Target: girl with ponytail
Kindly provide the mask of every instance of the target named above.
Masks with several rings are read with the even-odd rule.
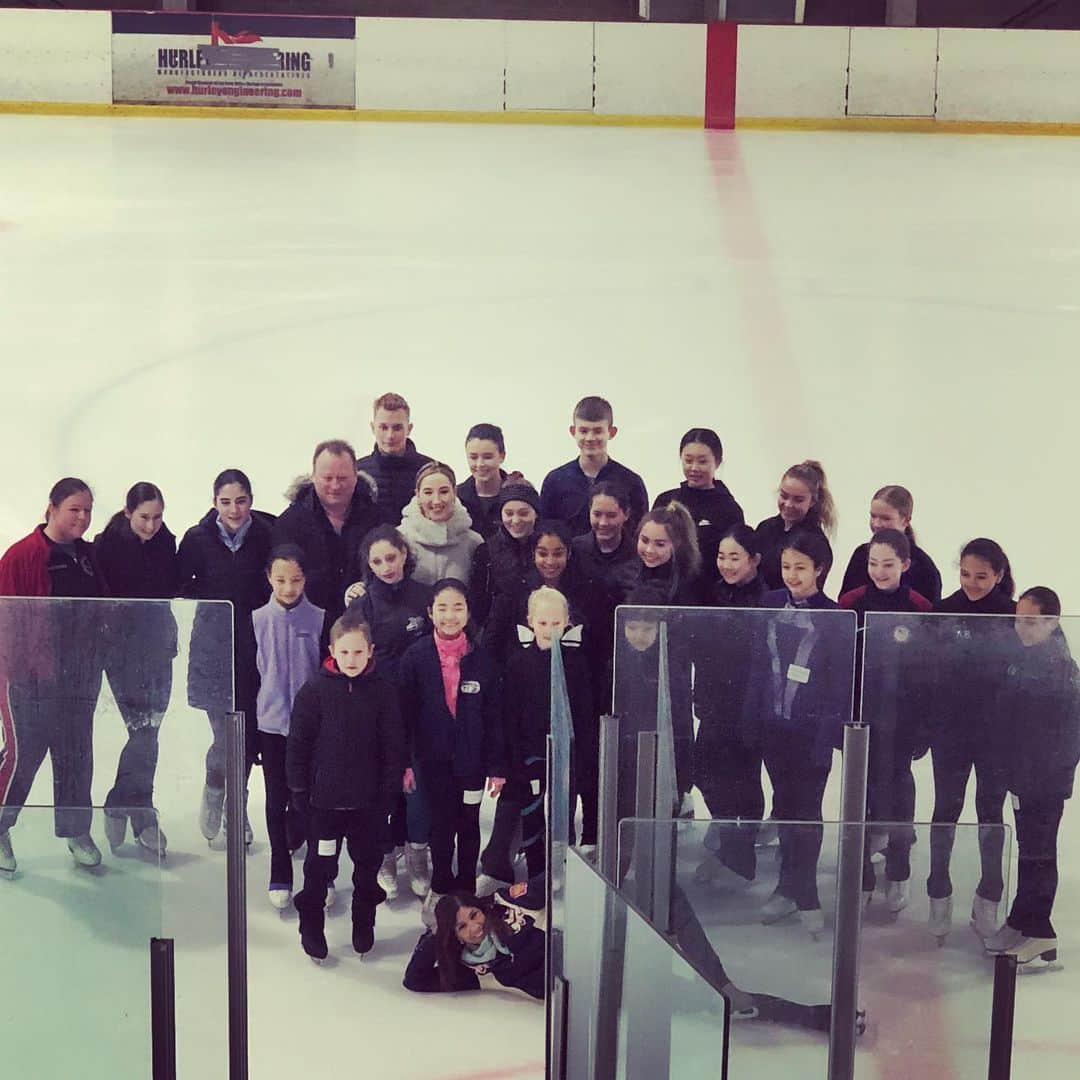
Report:
[[[680,502],[673,500],[665,506],[649,511],[641,520],[637,529],[637,552],[640,563],[637,584],[649,584],[659,586],[666,598],[667,603],[674,605],[693,606],[699,602],[701,560],[695,522],[687,510]]]
[[[875,535],[888,528],[905,533],[910,545],[910,568],[904,572],[901,582],[902,588],[914,590],[934,604],[941,599],[942,586],[940,573],[930,556],[917,545],[911,522],[913,513],[913,496],[908,489],[899,485],[886,485],[875,492],[870,502],[869,521],[871,532]],[[840,591],[844,595],[860,587],[869,585],[868,562],[870,540],[855,549],[847,566]]]
[[[778,514],[759,523],[756,530],[762,546],[762,559],[760,571],[769,589],[775,590],[785,587],[780,566],[780,558],[789,534],[795,529],[819,534],[829,550],[824,572],[820,582],[822,588],[832,563],[832,553],[827,538],[835,534],[837,519],[836,511],[823,466],[816,460],[807,460],[789,468],[782,476],[778,491]]]

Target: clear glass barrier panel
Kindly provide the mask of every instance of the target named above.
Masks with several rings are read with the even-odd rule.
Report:
[[[642,813],[636,805],[638,737],[657,730],[660,641],[659,625],[665,625],[676,789],[683,800],[695,785],[702,794],[708,815],[727,818],[762,816],[761,796],[734,782],[734,773],[743,774],[770,752],[786,773],[809,762],[827,775],[835,750],[842,745],[844,723],[851,719],[855,662],[856,620],[853,612],[833,610],[719,609],[620,606],[617,610],[614,648],[612,710],[619,722],[619,760],[615,795],[618,819]],[[667,777],[656,776],[657,789]]]
[[[732,1002],[731,1076],[827,1076],[840,824],[775,823],[775,832],[744,821],[630,821],[620,823],[621,890],[653,904],[653,915],[697,968],[725,989]],[[883,823],[881,834],[869,830],[860,936],[859,1007],[866,1012],[866,1028],[857,1041],[857,1076],[878,1078],[889,1062],[921,1063],[914,1075],[986,1076],[994,962],[968,923],[987,848],[994,850],[1006,884],[999,903],[987,906],[983,915],[996,931],[1005,920],[1012,831],[1006,826]],[[931,851],[952,841],[950,865],[954,892],[950,918],[939,910],[933,923],[927,889]],[[756,870],[750,884],[730,870],[726,860],[748,848]],[[673,851],[673,862],[663,864],[655,851]],[[643,864],[651,881],[647,888],[640,879]],[[890,886],[889,871],[907,887]],[[657,905],[661,892],[671,899]]]
[[[568,984],[567,1080],[723,1080],[725,1073],[725,999],[705,977],[575,850],[569,852],[566,865],[566,918],[562,976]]]
[[[0,820],[0,1039],[5,1077],[77,1077],[93,1080],[148,1076],[151,1070],[150,938],[162,936],[162,875],[158,854],[142,848],[130,848],[96,866],[78,864],[65,836],[70,822],[91,813],[96,827],[102,822],[102,810],[7,804]],[[79,848],[83,863],[93,862],[93,852]],[[12,856],[18,868],[9,870]]]
[[[90,805],[101,806],[88,831],[101,852],[107,881],[115,871],[160,850],[164,885],[159,912],[161,935],[175,939],[177,952],[177,1019],[179,1068],[212,1078],[226,1075],[226,860],[220,823],[221,799],[213,791],[209,816],[204,811],[204,785],[224,785],[225,715],[234,705],[234,645],[231,604],[220,602],[2,598],[0,602],[0,673],[11,708],[0,713],[0,801],[69,806],[72,830],[86,831]],[[21,822],[11,832],[21,869],[14,891],[30,889],[29,867],[22,860],[35,857]]]

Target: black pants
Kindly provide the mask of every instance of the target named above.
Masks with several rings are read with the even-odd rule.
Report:
[[[546,873],[547,839],[546,802],[546,778],[532,777],[514,781],[515,787],[514,796],[522,803],[522,848],[526,859],[527,873],[530,880]]]
[[[1056,938],[1050,918],[1058,883],[1057,852],[1057,837],[1065,801],[1060,798],[1032,799],[1022,798],[1014,810],[1018,848],[1018,871],[1017,892],[1007,920],[1008,925],[1028,937],[1039,938]]]
[[[773,813],[780,822],[799,822],[799,824],[779,824],[780,868],[777,891],[795,902],[799,910],[812,910],[820,908],[816,876],[823,834],[822,819],[822,803],[830,767],[813,765],[811,754],[812,747],[807,741],[794,738],[783,741],[777,737],[765,745],[764,762],[773,786]]]
[[[93,721],[101,685],[101,667],[80,679],[78,686],[32,681],[8,684],[8,698],[14,734],[13,745],[5,746],[5,768],[12,768],[6,793],[2,792],[4,808],[0,812],[0,832],[14,825],[46,754],[50,754],[53,776],[54,827],[57,837],[73,837],[89,834],[91,823],[91,791],[93,772]],[[12,767],[6,755],[14,757]]]
[[[962,812],[968,781],[973,767],[976,775],[976,815],[980,825],[1002,825],[1006,789],[1005,773],[1001,760],[984,739],[970,738],[963,740],[938,741],[931,749],[935,791],[933,822],[936,827],[931,830],[931,859],[927,890],[929,898],[945,898],[952,895],[952,883],[949,870],[955,830],[945,826],[954,825]],[[979,829],[981,875],[976,895],[992,902],[1000,901],[1004,888],[1002,868],[1003,832],[1001,828]]]
[[[764,815],[765,801],[761,777],[762,756],[759,748],[747,747],[741,739],[721,729],[707,728],[704,723],[698,734],[694,755],[694,778],[712,817],[729,821],[736,819],[760,821]],[[756,872],[755,840],[757,828],[720,825],[710,832],[710,846],[725,865],[745,878],[754,879]],[[712,837],[719,833],[718,842],[714,845]]]
[[[432,869],[431,890],[441,894],[457,891],[474,893],[476,885],[476,869],[480,851],[479,811],[484,792],[484,777],[463,779],[454,776],[451,767],[424,763],[418,772],[431,816],[431,834],[430,845]],[[457,874],[453,870],[455,851],[457,860]]]
[[[894,771],[891,775],[879,774],[876,785],[868,792],[867,822],[871,825],[876,822],[889,823],[888,840],[885,850],[885,875],[889,882],[909,881],[911,875],[910,852],[915,840],[915,832],[910,824],[914,819],[916,793],[910,753],[902,754],[892,762]],[[876,877],[871,861],[869,843],[864,851],[863,874],[863,890],[870,891],[875,887]],[[873,829],[867,829],[867,838]]]
[[[115,782],[105,801],[105,809],[128,810],[133,831],[137,834],[156,820],[153,811],[153,791],[159,752],[159,728],[171,696],[173,659],[171,655],[142,656],[141,663],[133,665],[131,658],[110,653],[105,666],[105,672],[128,733],[128,738],[119,758]]]
[[[395,799],[390,815],[384,854],[388,854],[408,843],[408,834],[405,795],[403,791]]]
[[[513,881],[513,860],[516,854],[515,843],[519,838],[525,804],[522,800],[528,789],[523,792],[520,785],[509,778],[496,802],[495,814],[491,834],[480,858],[483,872],[500,880]]]
[[[271,851],[270,885],[293,889],[292,851],[298,848],[305,837],[307,829],[301,810],[292,801],[286,778],[286,736],[259,731],[258,736],[262,760],[265,791],[265,819]]]
[[[580,844],[593,845],[597,844],[598,826],[599,777],[599,736],[598,721],[593,717],[575,725],[575,736],[572,754],[570,810],[570,842],[574,842],[575,830],[576,802],[580,799],[582,811],[582,824]]]
[[[354,927],[368,928],[374,926],[376,906],[385,900],[385,893],[378,884],[377,875],[381,864],[387,817],[384,811],[369,809],[331,810],[311,807],[309,811],[308,850],[304,865],[304,889],[293,899],[300,916],[301,930],[321,931],[325,923],[325,904],[328,886],[333,882],[337,867],[337,853],[340,843],[344,841],[353,864],[352,918]]]

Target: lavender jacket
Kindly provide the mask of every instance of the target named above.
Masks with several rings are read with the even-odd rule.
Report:
[[[320,659],[320,641],[325,613],[305,596],[296,607],[287,610],[275,598],[252,613],[257,652],[257,665],[260,681],[256,705],[258,731],[288,736],[293,701],[298,691],[318,670]]]

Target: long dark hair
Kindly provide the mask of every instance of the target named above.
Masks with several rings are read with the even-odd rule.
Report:
[[[368,582],[376,576],[369,566],[370,551],[375,544],[381,541],[386,541],[405,555],[403,578],[407,580],[412,578],[416,563],[415,557],[406,540],[394,526],[383,524],[373,528],[366,533],[360,542],[359,555],[361,566],[361,575],[364,581]]]
[[[832,562],[831,548],[825,536],[816,530],[797,528],[788,535],[783,545],[783,550],[791,549],[811,559],[817,573],[816,578],[819,587],[831,568]]]
[[[496,903],[493,896],[481,899],[467,892],[456,892],[442,896],[435,906],[436,927],[435,932],[440,982],[444,991],[454,990],[453,972],[461,962],[461,951],[463,947],[456,934],[456,918],[459,910],[464,907],[473,907],[483,911],[486,921],[486,929],[501,943],[508,946],[513,937],[513,933],[504,920],[509,909]]]
[[[994,589],[1010,600],[1014,597],[1015,585],[1009,560],[1000,545],[992,539],[981,537],[969,541],[961,551],[960,559],[970,556],[977,557],[988,563],[995,574],[1002,574],[1001,580]]]

